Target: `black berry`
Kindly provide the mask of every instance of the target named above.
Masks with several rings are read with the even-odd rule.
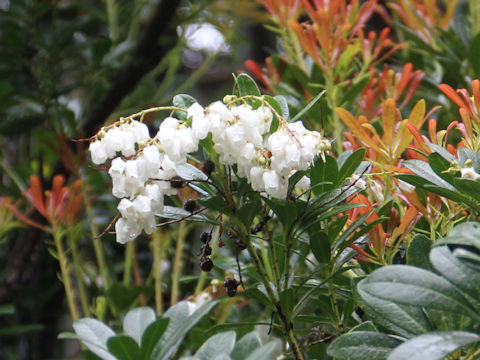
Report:
[[[210,176],[213,171],[215,170],[215,166],[213,162],[209,160],[208,160],[203,163],[202,170],[206,175]]]
[[[202,243],[206,243],[210,241],[212,237],[211,234],[211,233],[204,231],[206,232],[202,232],[202,234],[200,236],[200,240]]]
[[[236,295],[238,284],[237,280],[233,278],[226,278],[224,282],[224,286],[227,292],[228,296],[232,297]]]
[[[178,189],[183,188],[184,184],[181,177],[177,176],[174,176],[171,180],[170,178],[170,183],[172,187]]]
[[[196,208],[196,204],[195,200],[191,199],[189,199],[185,201],[184,206],[184,210],[188,211],[188,212],[192,213],[194,212]]]
[[[200,266],[202,270],[206,272],[210,272],[212,270],[213,266],[213,262],[210,258],[203,256],[200,260]]]

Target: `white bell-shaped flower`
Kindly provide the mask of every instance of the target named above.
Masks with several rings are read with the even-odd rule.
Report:
[[[121,217],[122,218],[118,219],[115,225],[116,239],[118,243],[124,244],[135,239],[141,232],[142,228],[136,223],[132,223]]]
[[[97,165],[103,164],[108,158],[104,143],[100,140],[96,140],[96,141],[90,143],[89,148],[89,149],[91,156],[92,162]]]

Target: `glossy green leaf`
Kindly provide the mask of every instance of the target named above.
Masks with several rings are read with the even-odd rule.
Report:
[[[276,310],[274,305],[270,300],[263,292],[256,288],[252,287],[251,287],[242,292],[242,296],[253,299],[266,306],[271,310],[274,311]]]
[[[280,114],[284,119],[288,121],[289,119],[289,109],[287,101],[285,97],[281,95],[277,95],[279,96],[275,96],[274,98],[277,102],[279,105],[281,110]]]
[[[332,341],[327,350],[327,354],[337,359],[354,360],[385,360],[392,350],[399,345],[401,341],[388,335],[375,332],[363,331],[356,331],[341,336]]]
[[[331,251],[330,246],[330,240],[327,234],[323,232],[313,229],[309,232],[310,240],[310,248],[315,257],[320,264],[328,264],[330,260]]]
[[[432,270],[431,264],[429,260],[429,254],[432,242],[428,237],[422,234],[417,234],[412,239],[407,250],[407,264],[423,268],[428,270]]]
[[[440,154],[436,153],[432,153],[428,158],[428,162],[432,170],[441,178],[446,181],[450,184],[453,184],[454,176],[446,171],[451,167],[450,162],[443,158]]]
[[[160,318],[152,323],[147,327],[143,333],[141,340],[141,347],[145,360],[149,360],[152,352],[155,346],[160,340],[162,336],[166,330],[169,323],[169,318]]]
[[[154,310],[148,307],[140,307],[129,311],[125,316],[123,320],[123,329],[124,333],[137,341],[138,344],[141,344],[142,335],[148,326],[155,321],[156,317]]]
[[[404,162],[403,161],[404,166],[410,170],[417,175],[439,187],[447,189],[453,191],[457,190],[451,185],[436,174],[428,163],[420,160],[409,160]]]
[[[357,168],[359,167],[363,160],[365,156],[366,152],[366,148],[360,148],[354,152],[349,156],[345,160],[341,166],[338,175],[337,184],[341,185],[347,178],[352,176]]]
[[[158,213],[155,215],[166,219],[177,220],[185,219],[189,221],[199,222],[213,224],[217,225],[217,221],[211,219],[205,215],[200,213],[193,215],[182,208],[175,207],[166,205],[161,213]]]
[[[451,162],[456,160],[455,156],[453,155],[447,150],[441,146],[440,146],[436,144],[426,142],[428,143],[424,143],[433,150],[440,155],[446,160],[450,163]]]
[[[195,354],[195,358],[201,360],[210,360],[215,358],[217,354],[222,354],[226,355],[230,354],[233,349],[235,344],[236,334],[234,331],[230,331],[217,334],[209,338],[200,348]]]
[[[123,335],[119,335],[114,337],[109,338],[107,342],[108,349],[112,355],[113,355],[119,360],[137,360],[142,358],[142,354],[139,347],[137,342],[132,338],[128,336]]]
[[[320,158],[315,161],[314,165],[311,169],[310,175],[311,181],[311,187],[314,194],[320,194],[326,191],[334,188],[334,184],[338,183],[339,175],[338,167],[336,160],[329,156],[326,155],[325,162]],[[318,186],[315,185],[322,183],[322,185]]]
[[[261,93],[258,87],[253,79],[248,75],[244,73],[242,73],[235,78],[236,87],[238,90],[240,96],[253,95],[257,96],[261,96]]]
[[[443,360],[447,355],[464,346],[472,344],[480,341],[480,335],[468,332],[454,331],[447,331],[445,332],[438,332],[421,335],[406,342],[399,346],[392,352],[388,358],[388,360]]]

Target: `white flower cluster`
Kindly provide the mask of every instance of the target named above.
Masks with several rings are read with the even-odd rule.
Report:
[[[108,159],[113,159],[108,172],[112,179],[112,194],[121,200],[117,208],[122,216],[115,224],[117,241],[123,243],[133,240],[143,231],[150,235],[156,228],[155,215],[163,210],[164,195],[172,195],[177,193],[168,180],[177,175],[176,169],[178,165],[185,164],[187,154],[197,150],[198,146],[198,139],[194,137],[191,128],[185,123],[174,118],[167,118],[162,123],[156,137],[151,138],[146,125],[134,120],[121,120],[113,126],[102,130],[98,133],[95,141],[91,143],[89,148],[94,164],[102,164]],[[120,152],[123,156],[116,156]]]
[[[295,170],[307,170],[316,156],[326,150],[330,149],[330,143],[315,131],[308,131],[301,122],[280,124],[277,130],[270,134],[270,129],[273,117],[271,110],[266,106],[260,106],[256,110],[245,104],[237,106],[229,107],[222,102],[218,101],[205,108],[196,103],[188,109],[188,116],[192,118],[192,129],[195,135],[201,138],[206,137],[211,132],[215,150],[220,156],[220,162],[226,165],[237,165],[237,175],[246,178],[255,191],[265,192],[273,198],[285,199],[288,189],[288,178]],[[299,185],[305,188],[309,186],[308,178],[303,178]]]
[[[123,243],[134,239],[143,231],[150,235],[154,230],[156,225],[154,215],[163,210],[163,196],[177,193],[169,181],[177,175],[177,166],[186,163],[187,154],[197,151],[199,142],[210,134],[221,163],[225,165],[237,165],[237,176],[246,178],[255,191],[265,192],[273,198],[285,199],[288,189],[288,178],[294,171],[308,169],[315,157],[330,148],[330,143],[317,132],[307,130],[300,121],[293,123],[281,123],[276,131],[270,134],[273,115],[269,107],[263,105],[254,110],[247,104],[229,107],[222,102],[218,101],[205,108],[195,103],[188,108],[188,117],[191,121],[191,125],[170,116],[163,121],[155,137],[151,139],[146,124],[128,118],[101,130],[90,145],[92,160],[95,164],[102,164],[109,159],[113,159],[109,171],[113,184],[112,194],[121,200],[118,206],[121,217],[115,225],[118,242]],[[303,178],[297,186],[305,188],[309,187],[309,178]]]

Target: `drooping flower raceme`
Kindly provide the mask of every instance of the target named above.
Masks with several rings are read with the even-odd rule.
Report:
[[[117,241],[123,243],[134,239],[143,231],[150,235],[155,229],[156,225],[154,215],[162,211],[165,195],[177,194],[169,180],[177,176],[177,167],[186,163],[188,155],[198,150],[199,141],[205,139],[211,134],[211,140],[220,162],[224,165],[236,165],[237,176],[246,178],[254,190],[279,199],[285,199],[288,191],[288,179],[296,170],[307,170],[311,165],[314,158],[330,148],[330,143],[317,132],[307,130],[300,121],[292,123],[281,122],[275,131],[271,131],[273,115],[267,104],[254,109],[246,104],[228,106],[220,100],[204,108],[197,103],[192,104],[187,110],[188,122],[171,117],[164,119],[156,135],[151,137],[145,124],[130,118],[122,119],[113,125],[102,129],[91,143],[89,148],[93,163],[102,164],[112,158],[109,171],[112,181],[112,194],[121,200],[118,207],[121,216],[115,225]],[[310,179],[304,178],[299,182],[302,188],[308,187]]]

